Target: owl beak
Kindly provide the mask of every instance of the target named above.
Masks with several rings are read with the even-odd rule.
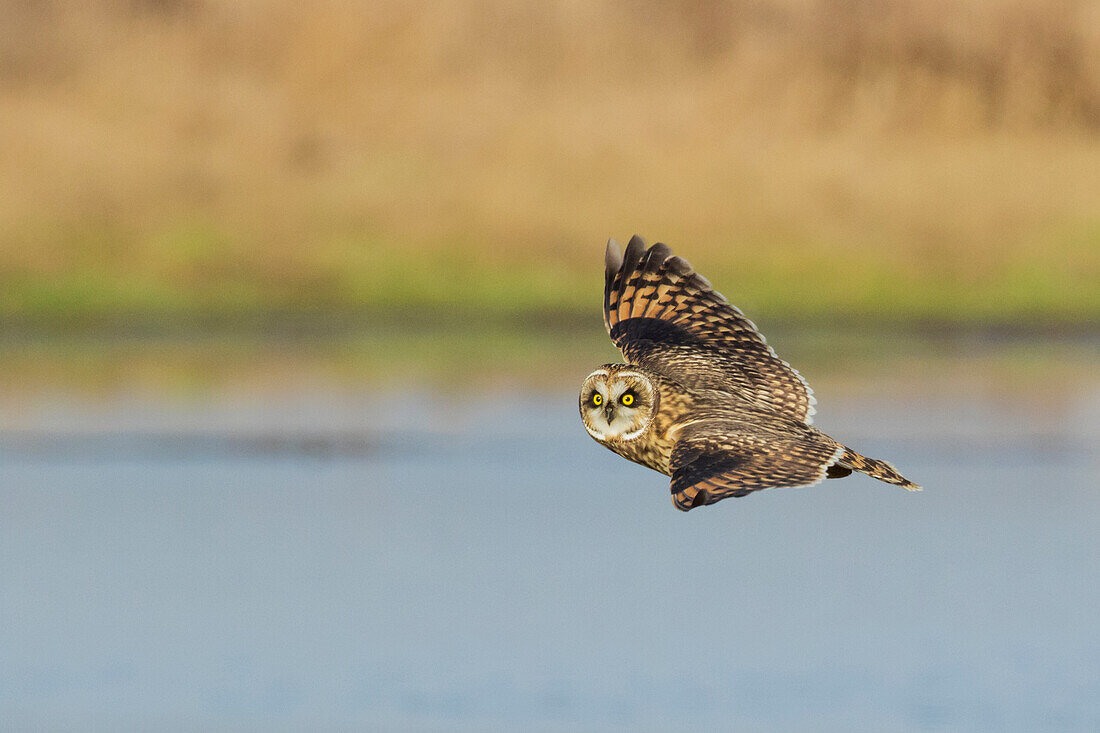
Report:
[[[610,423],[612,419],[612,416],[614,409],[612,404],[607,404],[604,408],[605,413],[607,422]]]

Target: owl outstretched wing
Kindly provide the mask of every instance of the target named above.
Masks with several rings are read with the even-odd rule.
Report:
[[[671,453],[671,492],[674,505],[682,511],[714,503],[728,497],[740,497],[761,489],[806,486],[821,482],[846,449],[820,434],[809,434],[804,437],[772,437],[745,431],[743,425],[732,419],[712,418],[688,424],[680,430]]]
[[[686,386],[736,392],[757,405],[810,425],[816,401],[806,381],[788,364],[780,359],[751,321],[719,293],[682,258],[674,255],[666,245],[658,243],[647,249],[643,238],[634,236],[623,254],[614,240],[609,240],[606,255],[604,314],[606,330],[627,361],[664,374]]]

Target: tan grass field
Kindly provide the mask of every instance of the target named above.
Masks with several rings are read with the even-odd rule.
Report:
[[[0,315],[7,323],[50,328],[115,323],[230,323],[253,316],[455,312],[493,315],[584,312],[598,302],[603,240],[637,233],[671,243],[746,311],[797,320],[844,316],[894,322],[1091,323],[1100,312],[1100,2],[1028,0],[762,0],[739,2],[319,2],[198,0],[4,3],[0,8]]]

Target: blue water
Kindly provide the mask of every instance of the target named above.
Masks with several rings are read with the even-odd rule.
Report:
[[[0,432],[0,730],[665,730],[1100,731],[1100,393],[1094,383],[1073,387],[1054,402],[937,394],[834,400],[820,407],[818,426],[869,455],[888,459],[927,489],[916,495],[858,476],[810,488],[770,491],[682,514],[672,508],[665,478],[614,456],[588,439],[575,413],[574,394],[505,386],[464,399],[451,393],[381,394],[318,391],[286,398],[243,395],[185,405],[119,395],[85,403],[58,398],[10,408]]]

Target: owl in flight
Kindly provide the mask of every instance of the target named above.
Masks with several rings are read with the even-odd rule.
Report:
[[[632,237],[624,253],[613,239],[607,243],[603,317],[608,333],[628,363],[603,365],[584,380],[578,402],[585,429],[599,443],[626,458],[670,476],[673,505],[683,511],[768,488],[809,486],[828,478],[841,478],[857,471],[912,491],[921,489],[883,461],[866,458],[811,426],[815,400],[806,381],[773,351],[751,321],[663,243],[648,247],[642,237]]]

